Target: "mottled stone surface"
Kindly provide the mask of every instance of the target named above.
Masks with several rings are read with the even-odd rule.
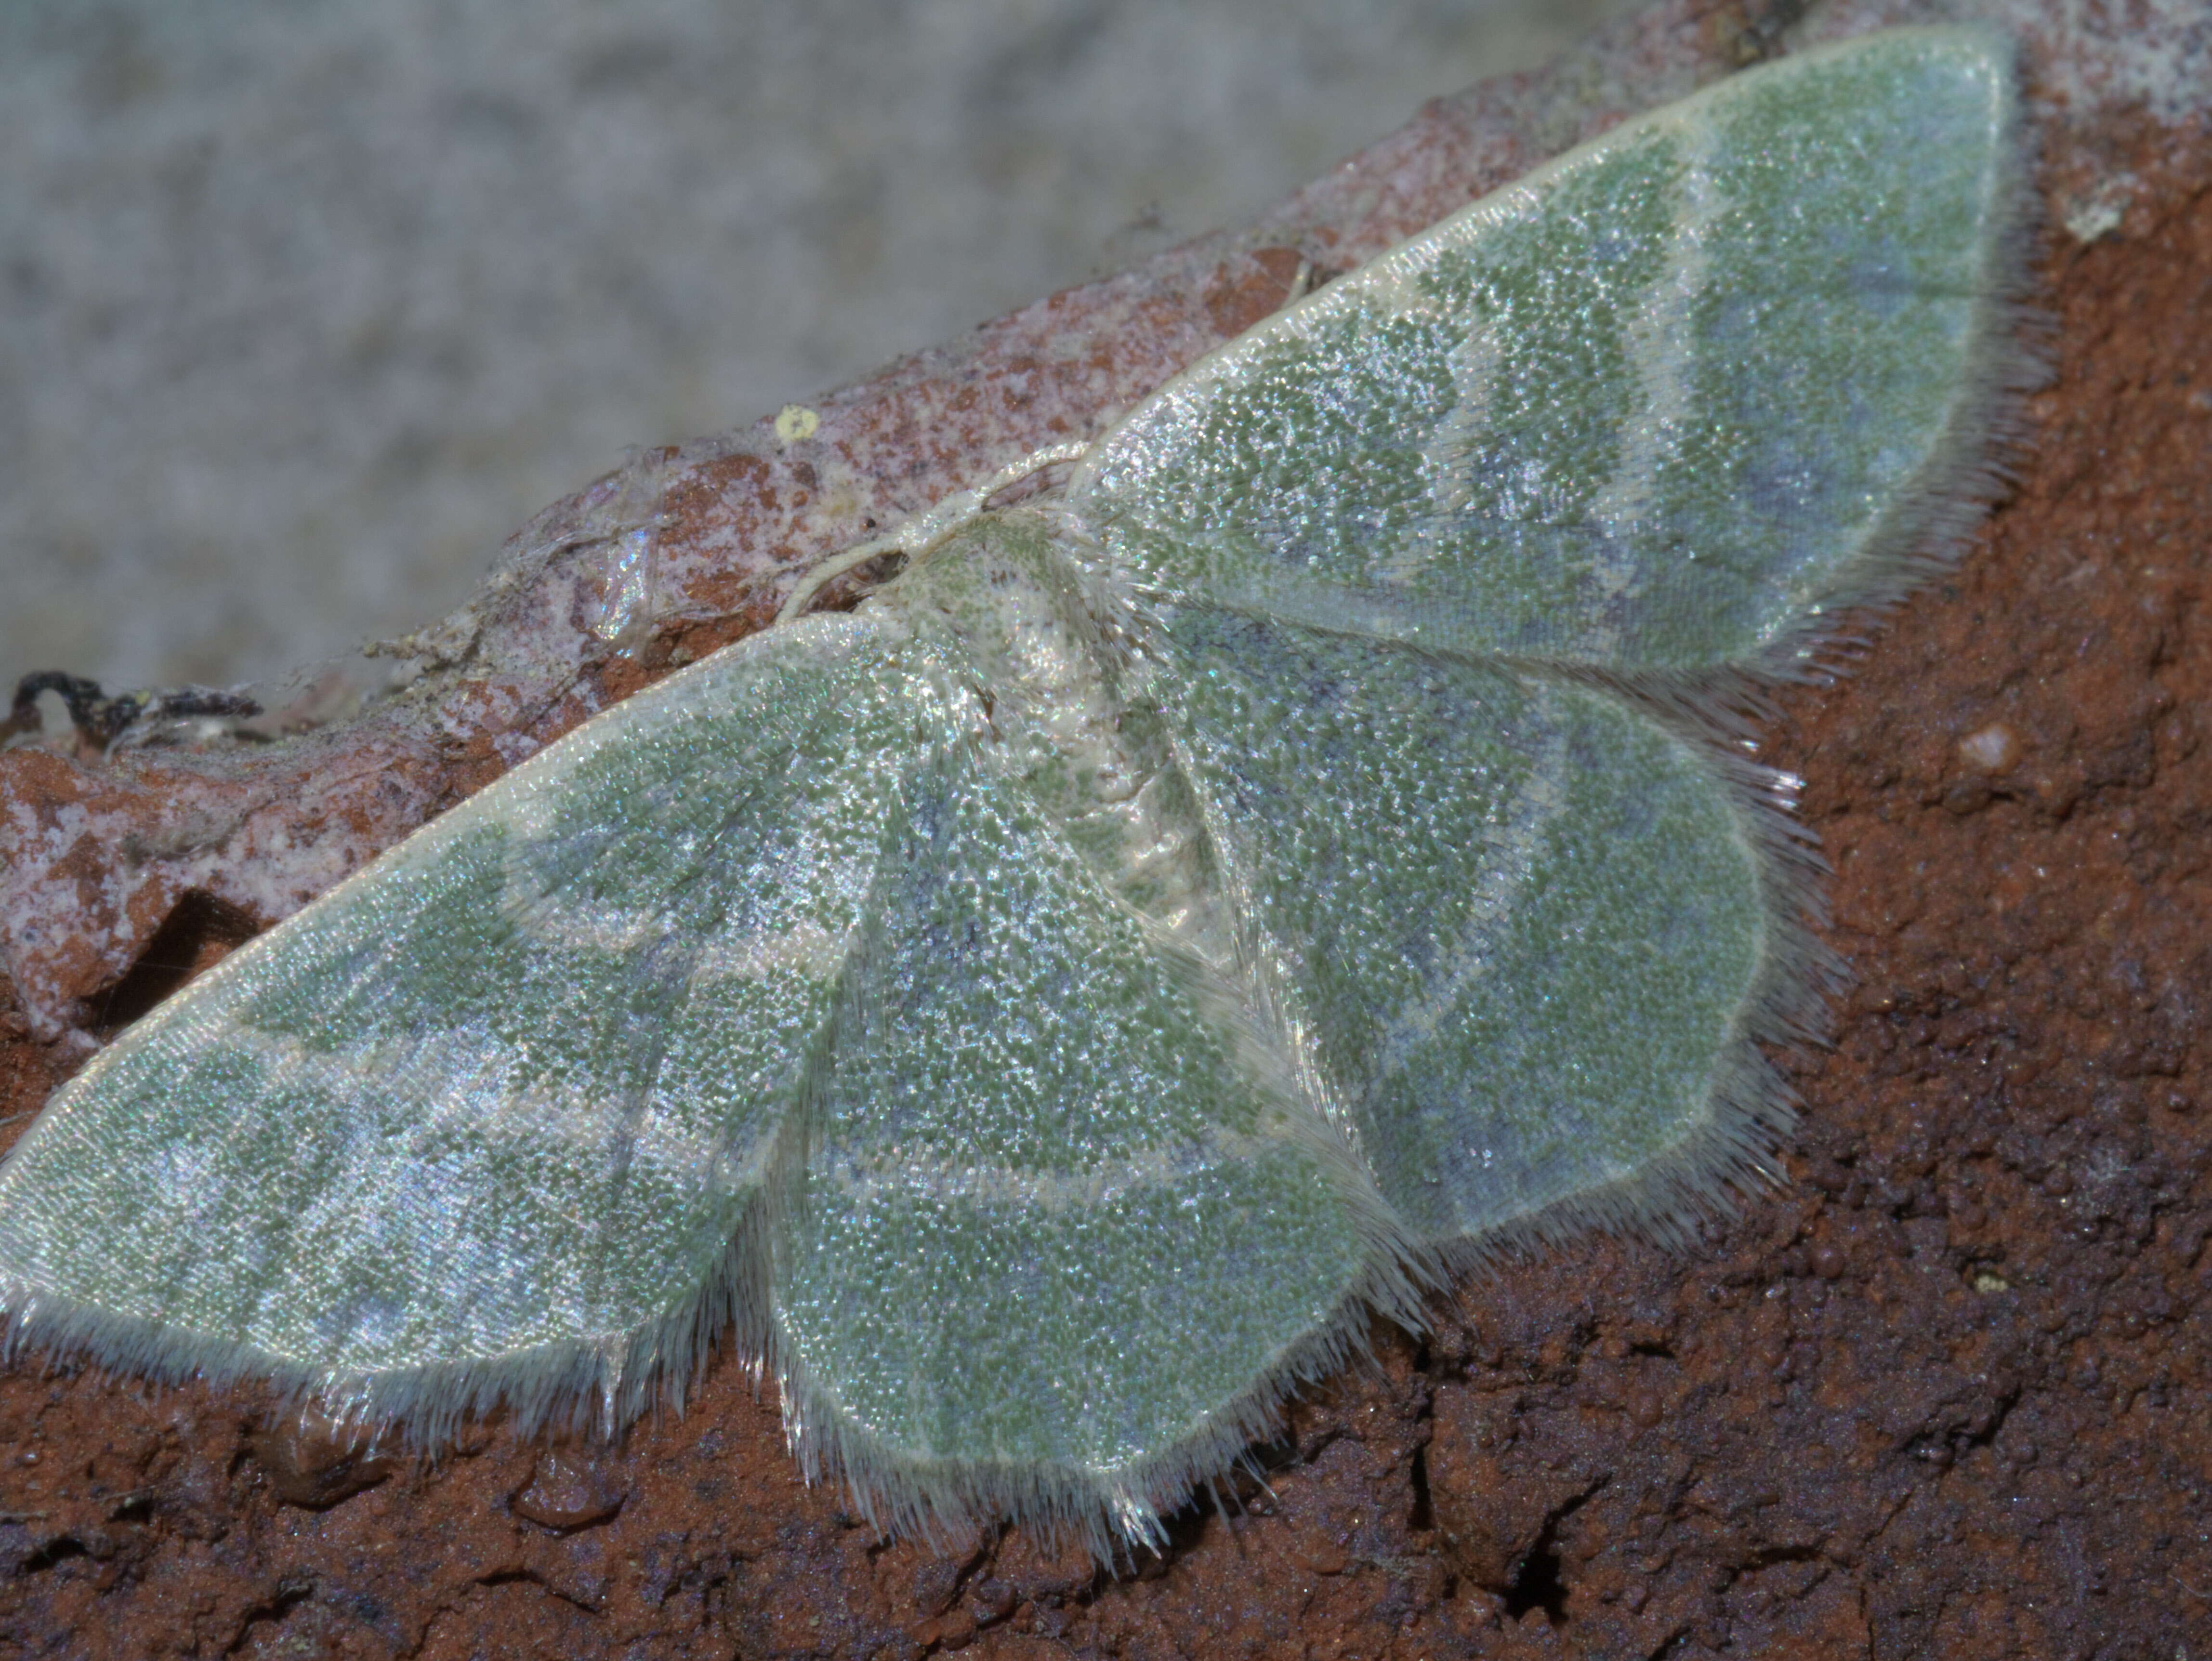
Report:
[[[2212,524],[2212,160],[2196,37],[2148,12],[2112,30],[2035,35],[2054,380],[2033,402],[2016,496],[1993,516],[1954,577],[1899,609],[1846,683],[1787,696],[1768,752],[1806,777],[1806,812],[1836,865],[1829,937],[1856,973],[1832,1053],[1793,1062],[1806,1106],[1784,1191],[1752,1196],[1685,1255],[1603,1238],[1471,1281],[1423,1341],[1379,1332],[1379,1364],[1302,1404],[1226,1506],[1176,1518],[1172,1551],[1109,1577],[1009,1530],[972,1542],[884,1542],[786,1458],[775,1408],[738,1367],[715,1369],[682,1418],[643,1424],[617,1450],[523,1444],[492,1425],[435,1467],[371,1470],[314,1426],[266,1425],[255,1399],[18,1369],[0,1381],[0,1654],[422,1656],[1127,1655],[2172,1657],[2212,1650],[2212,1097],[2205,1026],[2212,967],[2212,611],[2203,526]],[[6,830],[0,1116],[33,1110],[83,1044],[436,809],[667,663],[757,627],[803,562],[1052,436],[1089,432],[1174,367],[1277,303],[1296,257],[1340,268],[1622,111],[1675,94],[1758,45],[1741,12],[1660,9],[1565,71],[1444,104],[1249,234],[1194,244],[1133,275],[1051,300],[823,404],[817,433],[786,447],[763,429],[650,459],[642,480],[563,504],[516,541],[521,557],[405,700],[288,746],[231,755],[0,756],[0,823]],[[630,657],[601,606],[610,534],[660,514],[658,621]]]

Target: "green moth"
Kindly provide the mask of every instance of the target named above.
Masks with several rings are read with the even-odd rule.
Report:
[[[1829,964],[1802,926],[1815,869],[1778,777],[1748,760],[1736,721],[1758,684],[1813,671],[1842,611],[1892,599],[1942,563],[1997,486],[1990,452],[2028,369],[2014,338],[2023,203],[2008,48],[1984,31],[1892,30],[1754,70],[1609,132],[1296,303],[1178,376],[1083,453],[1056,493],[999,512],[974,498],[907,534],[905,569],[849,614],[793,615],[606,711],[411,837],[137,1023],[59,1092],[0,1171],[0,1287],[15,1340],[155,1375],[260,1376],[429,1438],[503,1399],[524,1419],[624,1421],[683,1387],[719,1334],[779,1381],[793,1445],[811,1472],[833,1464],[886,1526],[1008,1513],[1115,1548],[1139,1542],[1267,1428],[1282,1393],[1356,1352],[1371,1311],[1418,1323],[1421,1287],[1501,1244],[1595,1222],[1668,1232],[1727,1184],[1765,1171],[1790,1105],[1759,1046],[1816,1031]]]

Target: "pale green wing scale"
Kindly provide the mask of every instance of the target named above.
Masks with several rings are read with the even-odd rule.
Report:
[[[1623,126],[1341,278],[1192,368],[1091,449],[1066,493],[1157,622],[1162,703],[1245,912],[1249,954],[1289,1013],[1310,1070],[1409,1227],[1457,1255],[1596,1219],[1668,1232],[1724,1181],[1758,1169],[1789,1104],[1760,1045],[1816,1031],[1829,964],[1803,928],[1812,867],[1780,806],[1788,787],[1713,741],[1747,680],[1797,672],[1846,607],[1881,602],[1942,559],[1993,488],[1991,432],[2031,369],[2015,339],[2021,203],[2009,50],[1981,30],[1899,30],[1788,60]]]
[[[1802,867],[1777,813],[1753,796],[1752,771],[1597,688],[1214,609],[1183,608],[1171,624],[1180,674],[1165,678],[1188,764],[1251,928],[1249,954],[1301,1039],[1304,1062],[1410,1229],[1460,1256],[1533,1228],[1554,1234],[1591,1219],[1665,1230],[1769,1149],[1785,1101],[1756,1040],[1801,1038],[1817,1013],[1812,948],[1796,920]]]
[[[900,804],[972,721],[933,662],[886,618],[825,618],[753,638],[635,697],[434,822],[283,927],[247,944],[94,1059],[0,1166],[0,1260],[18,1333],[88,1336],[107,1359],[316,1382],[363,1407],[441,1418],[507,1394],[532,1418],[598,1402],[628,1418],[655,1381],[680,1387],[707,1332],[735,1319],[756,1351],[764,1340],[764,1244],[749,1225],[791,1152],[786,1116],[818,1059],[844,964]]]
[[[1887,32],[1748,72],[1608,134],[1337,281],[1196,365],[1112,429],[1043,505],[985,513],[989,486],[921,520],[907,571],[849,616],[784,622],[622,703],[472,798],[137,1023],[61,1092],[0,1170],[0,1287],[15,1335],[160,1375],[259,1373],[427,1432],[503,1397],[529,1422],[598,1410],[614,1425],[684,1384],[720,1331],[776,1376],[798,1451],[841,1465],[866,1512],[899,1524],[1015,1513],[1115,1546],[1158,1539],[1162,1515],[1230,1464],[1287,1390],[1357,1351],[1371,1311],[1419,1320],[1413,1287],[1442,1263],[1590,1219],[1665,1231],[1769,1157],[1789,1104],[1759,1046],[1816,1028],[1825,964],[1803,927],[1811,865],[1784,812],[1789,785],[1721,739],[1729,698],[1816,661],[1843,608],[1885,601],[1945,558],[1995,484],[1991,452],[2029,368],[2013,335],[2021,260],[2015,97],[2006,45],[1983,30]]]
[[[833,1054],[813,1088],[820,1115],[805,1190],[781,1239],[775,1297],[787,1408],[805,1456],[831,1452],[884,1517],[927,1519],[951,1497],[1094,1534],[1102,1518],[1131,1541],[1158,1538],[1160,1515],[1260,1434],[1285,1383],[1330,1370],[1358,1347],[1366,1306],[1411,1313],[1401,1227],[1351,1151],[1297,1088],[1285,1036],[1265,1023],[1224,964],[1194,803],[1143,708],[1126,702],[1112,603],[1066,561],[1043,523],[1010,515],[961,530],[878,603],[989,687],[994,741],[957,755],[908,805],[842,989]]]
[[[1992,493],[1991,432],[2031,370],[2014,338],[2021,242],[2016,96],[2007,43],[1976,28],[1899,29],[1780,61],[1622,126],[1465,210],[1267,320],[1182,374],[1093,447],[1068,485],[1069,502],[1100,526],[1115,559],[1160,593],[1436,648],[1658,678],[1732,664],[1784,673],[1826,636],[1836,610],[1889,598],[1934,568]]]

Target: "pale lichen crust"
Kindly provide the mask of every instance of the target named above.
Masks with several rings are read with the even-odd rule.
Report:
[[[2009,49],[1986,32],[1891,31],[1746,73],[1575,151],[1280,313],[1161,389],[1030,505],[989,511],[988,486],[906,536],[907,569],[849,614],[795,616],[635,695],[483,790],[141,1020],[60,1092],[0,1171],[0,1287],[15,1339],[155,1375],[260,1375],[428,1438],[504,1399],[525,1419],[627,1421],[684,1386],[720,1333],[778,1380],[794,1448],[888,1526],[1014,1514],[1113,1551],[1138,1543],[1266,1428],[1282,1393],[1356,1354],[1372,1311],[1419,1322],[1422,1286],[1502,1244],[1601,1222],[1664,1235],[1769,1165],[1790,1103],[1760,1046],[1816,1035],[1828,965],[1806,931],[1814,867],[1785,811],[1790,788],[1728,740],[1747,691],[1816,666],[1840,611],[1892,599],[1944,561],[1985,502],[2028,362],[2017,340],[2022,200]]]

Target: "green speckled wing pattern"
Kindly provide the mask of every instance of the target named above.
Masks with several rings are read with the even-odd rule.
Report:
[[[171,1326],[246,1348],[306,1376],[402,1375],[538,1350],[611,1390],[651,1355],[669,1316],[709,1286],[776,1168],[788,1107],[805,1087],[896,806],[957,733],[957,710],[931,672],[884,673],[912,645],[880,619],[820,618],[746,642],[586,729],[439,819],[288,924],[239,952],[95,1059],[26,1136],[0,1175],[0,1256],[12,1277],[153,1335]],[[12,1300],[20,1323],[36,1330],[41,1295]]]
[[[595,1409],[611,1426],[681,1386],[720,1332],[775,1375],[800,1457],[842,1469],[870,1514],[903,1525],[1015,1513],[1115,1548],[1140,1541],[1267,1427],[1281,1393],[1357,1352],[1370,1311],[1418,1322],[1419,1285],[1503,1242],[1606,1221],[1667,1233],[1725,1183],[1759,1171],[1789,1107],[1759,1047],[1816,1027],[1822,959],[1802,928],[1809,870],[1784,815],[1789,788],[1724,738],[1718,711],[1748,683],[1801,672],[1840,608],[1890,599],[1941,562],[1992,489],[1988,451],[2026,372],[2008,334],[2018,259],[2014,94],[2004,43],[1981,31],[1893,31],[1748,73],[1609,134],[1334,283],[1194,367],[1098,441],[1055,500],[970,517],[852,614],[781,624],[617,705],[422,831],[136,1025],[67,1086],[0,1170],[0,1288],[16,1335],[161,1375],[258,1373],[428,1431],[505,1398],[532,1421]]]
[[[917,1472],[982,1465],[1015,1500],[1097,1487],[1124,1514],[1145,1504],[1128,1473],[1200,1430],[1331,1318],[1368,1273],[1376,1207],[1357,1169],[1266,1061],[1243,1057],[1232,990],[1161,944],[1019,790],[969,774],[946,776],[909,818],[859,946],[820,1098],[819,1142],[780,1256],[775,1318],[819,1419],[860,1427],[882,1454]]]
[[[1708,753],[1602,692],[1377,642],[1205,610],[1176,617],[1175,710],[1198,785],[1296,1025],[1391,1204],[1421,1239],[1438,1244],[1486,1236],[1564,1200],[1610,1191],[1717,1122],[1716,1080],[1738,1062],[1739,1022],[1768,952],[1770,916],[1748,816]]]
[[[1831,609],[1881,593],[1983,442],[2008,280],[2014,91],[2005,57],[1976,34],[1899,31],[1739,77],[1578,150],[1394,250],[1196,366],[1092,449],[1070,496],[1111,526],[1115,551],[1152,585],[1287,618],[1430,645],[1632,673],[1693,672],[1723,662],[1779,669]]]

